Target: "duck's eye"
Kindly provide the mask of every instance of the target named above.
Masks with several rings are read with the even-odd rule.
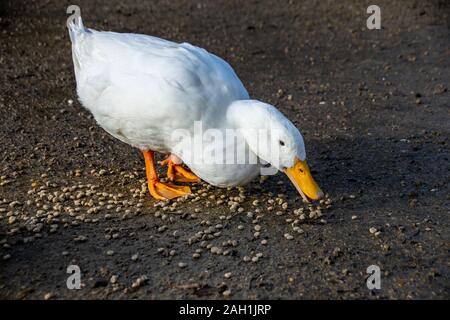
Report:
[[[280,139],[279,143],[281,146],[285,146],[285,142],[281,140]]]

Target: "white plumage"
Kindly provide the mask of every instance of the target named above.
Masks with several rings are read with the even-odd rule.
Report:
[[[295,158],[304,160],[306,156],[301,135],[294,125],[274,107],[255,100],[249,100],[248,92],[229,64],[220,58],[201,48],[185,43],[180,44],[146,35],[102,32],[84,28],[80,18],[69,26],[78,96],[81,102],[94,116],[99,125],[116,138],[140,149],[174,154],[183,160],[195,174],[207,182],[219,186],[232,186],[246,184],[260,173],[261,162],[274,162],[269,153],[252,144],[252,138],[239,133],[238,145],[245,147],[247,155],[258,159],[258,163],[212,163],[183,142],[174,139],[173,132],[182,129],[194,136],[194,122],[201,121],[203,131],[211,129],[224,133],[228,129],[277,129],[278,133],[272,133],[271,138],[278,147],[278,141],[284,140],[277,168],[282,170],[294,165]],[[218,146],[211,141],[203,145],[227,156],[235,152],[236,148],[231,149],[226,143]],[[196,160],[192,159],[195,152]]]

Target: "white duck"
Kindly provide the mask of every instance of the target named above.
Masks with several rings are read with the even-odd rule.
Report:
[[[158,200],[170,199],[190,193],[190,187],[160,182],[154,163],[154,151],[171,154],[162,164],[168,166],[167,177],[173,181],[189,182],[198,181],[197,176],[210,184],[222,187],[244,185],[259,175],[267,163],[287,174],[303,198],[315,200],[321,198],[323,194],[313,178],[305,160],[306,156],[303,138],[295,126],[281,113],[274,106],[250,99],[247,91],[229,64],[205,50],[186,43],[179,44],[147,35],[101,32],[85,28],[80,17],[68,24],[72,47],[72,52],[79,100],[94,116],[99,125],[114,137],[143,151],[150,194]],[[219,141],[218,135],[226,136],[232,129],[236,139]],[[212,161],[205,150],[213,153],[216,161]],[[209,131],[214,138],[205,138],[205,132]],[[183,161],[192,171],[182,168]],[[261,139],[261,132],[266,134],[267,139]],[[243,155],[245,161],[234,159]],[[201,141],[199,148],[193,141]],[[239,155],[238,150],[245,150]]]

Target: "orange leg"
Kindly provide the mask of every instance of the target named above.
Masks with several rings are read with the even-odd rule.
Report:
[[[160,162],[160,163],[163,167],[167,165],[168,169],[167,170],[167,176],[171,181],[180,182],[199,182],[200,180],[196,175],[189,170],[184,168],[181,164],[179,164],[175,163],[172,159],[172,155],[169,155],[166,159]]]
[[[186,195],[191,193],[190,187],[186,186],[179,186],[160,182],[158,176],[155,166],[154,157],[154,152],[149,150],[143,152],[146,169],[146,173],[148,182],[148,186],[150,194],[157,200],[167,200]]]

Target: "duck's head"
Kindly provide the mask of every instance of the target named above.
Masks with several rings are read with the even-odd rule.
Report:
[[[294,185],[300,194],[306,201],[313,200],[318,200],[323,197],[323,192],[313,178],[306,160],[306,152],[303,138],[300,132],[289,119],[286,118],[278,109],[271,105],[255,100],[242,100],[233,103],[230,107],[228,114],[241,131],[250,149],[261,159],[269,163],[274,167],[286,174]]]

